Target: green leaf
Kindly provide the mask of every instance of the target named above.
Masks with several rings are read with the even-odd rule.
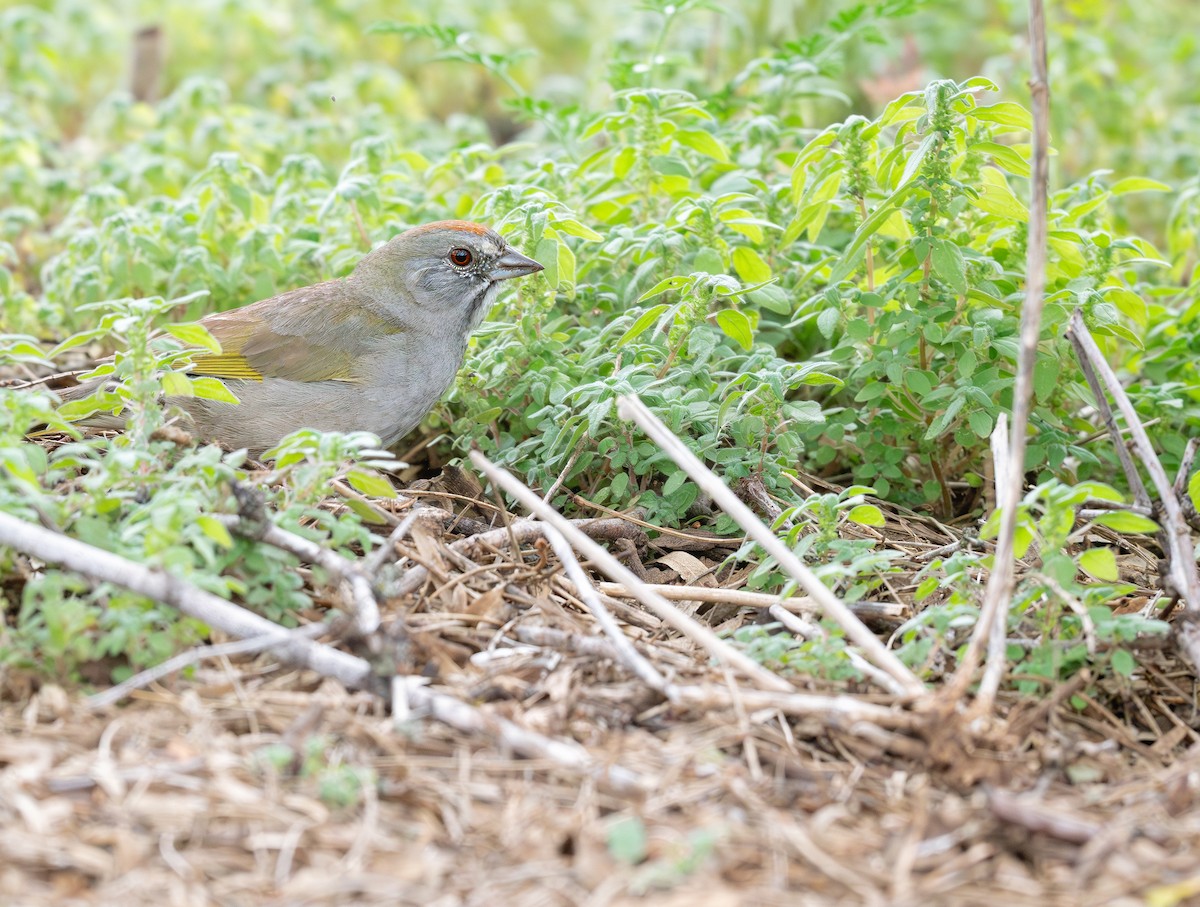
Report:
[[[1137,666],[1136,661],[1132,654],[1127,649],[1114,649],[1111,655],[1111,664],[1115,673],[1129,678],[1134,672]]]
[[[716,313],[717,324],[726,335],[733,339],[744,349],[748,351],[752,348],[753,340],[753,327],[749,318],[741,311],[734,309],[722,309]]]
[[[672,136],[677,142],[718,161],[724,163],[729,162],[729,153],[723,144],[710,133],[703,130],[677,130]]]
[[[1029,111],[1020,105],[1010,101],[1002,101],[994,104],[978,107],[971,110],[968,115],[976,119],[1009,127],[1028,131],[1032,129],[1032,117]]]
[[[666,278],[641,295],[637,300],[639,303],[669,291],[679,289],[689,283],[689,278],[682,276],[675,276]]]
[[[997,164],[1015,175],[1028,178],[1031,174],[1031,166],[1028,160],[1017,150],[1011,146],[1003,145],[993,142],[979,142],[969,146],[968,150],[988,155]]]
[[[733,250],[732,257],[733,266],[741,279],[748,283],[762,283],[768,281],[772,278],[772,272],[770,267],[757,251],[747,246],[738,246]]]
[[[233,538],[224,524],[211,515],[204,514],[196,518],[196,523],[205,536],[221,547],[227,549],[233,548],[234,543]]]
[[[1188,483],[1188,495],[1194,507],[1200,511],[1200,470],[1191,476]]]
[[[877,232],[898,208],[900,204],[913,188],[913,183],[899,189],[886,199],[860,226],[831,273],[828,281],[831,285],[838,283],[845,278],[856,265],[858,253],[873,234]]]
[[[222,350],[219,341],[200,323],[171,324],[165,327],[165,331],[186,344],[203,348],[215,354],[220,354]]]
[[[1158,181],[1144,177],[1128,177],[1119,180],[1110,187],[1109,192],[1114,195],[1148,191],[1159,192],[1169,192],[1173,191],[1171,186]]]
[[[591,241],[602,241],[604,238],[601,234],[572,218],[568,218],[554,221],[554,227],[557,231]]]
[[[931,392],[932,388],[932,383],[926,373],[916,368],[906,369],[903,376],[905,387],[918,398],[922,398]]]
[[[1089,549],[1079,556],[1078,565],[1084,572],[1096,579],[1107,582],[1116,582],[1119,578],[1119,574],[1114,553],[1110,548],[1101,547]]]
[[[224,382],[217,378],[211,377],[194,377],[189,379],[191,383],[194,396],[198,398],[234,404],[240,404],[239,400]]]
[[[383,525],[388,523],[386,516],[379,510],[366,501],[356,498],[349,498],[344,501],[346,506],[366,523],[374,525]]]
[[[676,470],[666,481],[662,486],[661,493],[663,497],[668,497],[681,487],[687,479],[687,474],[682,470]]]
[[[363,494],[370,497],[394,498],[398,495],[391,482],[381,474],[358,468],[353,468],[347,473],[346,478],[351,487]]]
[[[545,268],[543,275],[549,284],[551,288],[557,288],[559,284],[558,253],[559,243],[555,238],[544,237],[537,243],[532,257]]]
[[[952,242],[937,239],[931,246],[931,262],[934,273],[942,280],[957,294],[962,295],[966,293],[967,287],[965,264],[961,251],[957,245]]]
[[[174,371],[168,371],[161,376],[161,382],[164,394],[170,396],[194,397],[194,391],[191,379],[184,372]]]
[[[992,168],[986,168],[980,172],[980,184],[977,195],[968,195],[967,199],[969,204],[987,213],[1010,220],[1026,221],[1028,217],[1028,210],[1016,197],[1008,186],[1002,173]]]
[[[1160,527],[1156,522],[1147,517],[1127,511],[1112,511],[1114,512],[1103,513],[1094,518],[1093,522],[1122,533],[1151,534],[1158,531]]]
[[[642,862],[646,858],[648,851],[648,841],[645,827],[642,821],[634,815],[617,820],[609,827],[607,835],[607,845],[610,854],[615,861],[631,866]]]
[[[982,411],[972,411],[968,417],[968,423],[975,434],[981,438],[985,438],[991,435],[993,427],[993,421],[992,417],[989,413]]]
[[[666,302],[647,309],[617,341],[616,346],[621,347],[646,331],[670,306]]]
[[[1046,402],[1058,387],[1058,381],[1061,368],[1060,363],[1057,359],[1044,356],[1040,356],[1035,364],[1033,381],[1035,394],[1039,402]]]
[[[866,526],[879,527],[886,525],[886,521],[882,512],[877,506],[869,504],[862,504],[856,506],[848,512],[847,519],[855,523]]]

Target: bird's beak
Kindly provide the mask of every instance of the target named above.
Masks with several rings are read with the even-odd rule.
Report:
[[[527,276],[544,270],[544,266],[531,258],[510,249],[500,258],[496,262],[489,274],[490,278],[495,281]]]

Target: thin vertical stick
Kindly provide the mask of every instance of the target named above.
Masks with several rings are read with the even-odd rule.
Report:
[[[993,631],[1011,602],[1014,585],[1014,547],[1017,513],[1023,485],[1028,428],[1032,401],[1033,379],[1044,304],[1046,273],[1048,217],[1048,190],[1049,94],[1044,7],[1042,0],[1029,0],[1029,33],[1031,60],[1030,86],[1033,122],[1032,150],[1033,161],[1026,268],[1026,290],[1021,319],[1020,338],[1005,486],[997,490],[1001,519],[994,564],[985,592],[983,606],[970,643],[945,692],[951,702],[962,698],[975,674],[990,636],[1000,636]],[[980,714],[990,712],[1005,668],[1003,645],[990,650],[988,664],[975,707]]]

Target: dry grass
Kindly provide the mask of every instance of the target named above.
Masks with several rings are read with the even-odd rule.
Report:
[[[424,526],[399,551],[430,573],[418,591],[384,603],[384,620],[403,614],[414,645],[402,672],[431,678],[431,688],[476,708],[486,722],[467,733],[418,712],[392,717],[381,700],[257,656],[215,660],[138,694],[125,706],[90,712],[83,696],[12,673],[0,679],[0,901],[15,904],[191,905],[296,904],[544,905],[689,904],[961,904],[1196,903],[1200,896],[1200,755],[1195,678],[1171,649],[1141,651],[1134,681],[1098,683],[1085,676],[1033,698],[1002,697],[997,722],[976,740],[948,744],[927,726],[895,727],[784,713],[713,663],[697,646],[636,606],[607,600],[622,629],[654,667],[678,686],[711,692],[670,705],[618,664],[544,542],[527,545],[519,558],[498,547],[449,548],[455,537]],[[719,567],[729,549],[697,534],[616,545],[649,581],[738,589],[744,576]],[[934,549],[959,541],[953,530],[926,519],[892,512],[879,538],[906,557],[908,572],[890,575],[883,602],[909,615],[913,576]],[[576,742],[598,766],[621,766],[643,785],[639,793],[622,792],[556,761],[518,758],[489,721],[502,718],[556,740]],[[694,602],[684,608],[719,632],[762,619],[762,607]],[[791,678],[800,690],[901,706],[870,686]],[[1154,552],[1130,550],[1126,574],[1148,585]],[[340,783],[353,804],[339,807],[325,786]],[[884,640],[897,618],[876,616],[870,623]],[[1069,692],[1087,696],[1082,712],[1068,704]],[[284,743],[299,756],[270,759]]]

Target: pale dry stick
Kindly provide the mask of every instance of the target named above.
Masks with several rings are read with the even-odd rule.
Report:
[[[389,559],[395,556],[395,546],[406,537],[415,523],[421,516],[422,505],[417,505],[392,531],[386,541],[366,558],[363,568],[367,575],[375,578],[387,563]]]
[[[278,642],[270,648],[278,657],[339,681],[349,689],[371,687],[372,675],[370,665],[363,659],[294,635],[290,631],[168,573],[146,567],[122,557],[0,512],[0,543],[44,562],[58,565],[93,580],[111,583],[172,607],[236,638],[275,636]]]
[[[617,661],[618,655],[616,648],[607,639],[559,630],[547,627],[522,625],[514,628],[514,634],[518,640],[531,646],[561,648],[573,654],[592,656]]]
[[[1043,833],[1055,838],[1077,844],[1086,843],[1102,831],[1102,826],[1087,818],[1067,811],[1054,808],[1034,796],[1017,794],[1001,789],[986,789],[987,806],[997,818],[1031,831]]]
[[[270,634],[194,648],[181,653],[157,665],[139,672],[105,691],[92,695],[85,700],[86,707],[91,710],[99,710],[120,701],[136,690],[144,688],[162,678],[206,659],[259,652],[277,645],[279,640],[276,635]],[[311,639],[330,629],[324,624],[310,624],[287,632],[292,635],[307,639]]]
[[[543,500],[548,503],[551,501],[554,495],[563,484],[584,449],[585,443],[582,439],[572,453],[563,469],[547,491],[543,495]]]
[[[902,685],[885,672],[866,661],[860,654],[852,649],[846,649],[847,658],[854,667],[877,684],[895,695],[902,697],[907,693]],[[768,613],[784,627],[792,632],[805,638],[827,638],[827,633],[820,626],[796,617],[777,603],[768,608]]]
[[[494,464],[478,451],[472,451],[471,460],[488,478],[536,515],[559,530],[570,542],[573,547],[591,561],[604,573],[637,593],[638,600],[666,623],[696,643],[720,663],[733,666],[765,689],[780,691],[793,691],[792,685],[721,639],[709,628],[686,615],[659,595],[647,589],[635,575],[606,550],[546,503],[524,484]]]
[[[568,577],[574,585],[579,596],[619,654],[619,661],[636,676],[653,689],[671,698],[669,683],[638,651],[621,630],[612,616],[602,603],[594,587],[584,572],[567,541],[557,529],[547,526],[544,530],[545,536],[553,548]]]
[[[642,795],[649,789],[648,781],[621,766],[601,764],[582,746],[572,741],[556,740],[521,727],[510,720],[485,713],[479,709],[446,694],[435,692],[428,688],[428,679],[414,676],[397,676],[393,681],[394,710],[411,715],[424,713],[447,725],[465,733],[491,737],[522,756],[547,760],[573,773],[592,778],[616,792],[626,795]]]
[[[1085,325],[1081,312],[1077,309],[1071,317],[1068,334],[1082,361],[1086,360],[1100,377],[1125,421],[1137,449],[1159,497],[1166,519],[1161,521],[1169,560],[1169,577],[1175,588],[1170,590],[1182,598],[1188,611],[1200,612],[1200,578],[1197,574],[1190,536],[1179,501],[1149,438],[1128,396]]]
[[[822,613],[836,621],[851,639],[862,648],[868,659],[897,680],[909,695],[920,697],[926,694],[923,684],[824,584],[776,535],[659,420],[634,396],[623,396],[618,399],[618,413],[623,419],[635,421],[656,444],[753,539],[820,605]]]
[[[882,727],[906,731],[916,730],[921,725],[921,718],[914,712],[901,708],[863,701],[851,695],[825,695],[793,692],[785,693],[744,688],[739,690],[739,697],[749,711],[773,710],[789,716],[819,718],[827,724],[848,728],[856,722],[865,722]],[[704,685],[677,685],[675,689],[681,705],[706,710],[731,706],[731,699],[728,689],[708,684]]]
[[[993,467],[997,504],[1006,500],[1005,496],[1015,487],[1018,499],[1023,483],[1020,477],[1014,479],[1010,471],[1012,464],[1008,458],[1011,447],[1007,414],[1001,412],[990,440],[993,460]],[[987,642],[987,659],[981,689],[997,690],[1007,664],[1006,632],[1009,609],[1007,605],[995,608]],[[1015,574],[1015,534],[1011,546],[1011,564],[1008,569]],[[1010,577],[1006,597],[1011,598],[1014,578]],[[1018,505],[1015,500],[1009,500],[1008,504],[1015,511]],[[992,584],[989,576],[989,590]],[[990,706],[984,713],[990,712]]]
[[[1021,310],[1018,357],[1013,394],[1012,420],[1006,466],[1003,470],[1007,483],[999,491],[997,503],[1001,511],[993,569],[989,575],[980,614],[966,650],[952,678],[942,690],[943,701],[953,707],[961,701],[973,679],[994,626],[1003,625],[997,611],[1007,611],[1015,583],[1014,555],[1017,511],[1022,491],[1029,419],[1032,405],[1033,378],[1045,298],[1048,216],[1048,189],[1049,93],[1043,0],[1029,0],[1029,31],[1031,62],[1030,86],[1033,120],[1030,219],[1027,246],[1025,298]],[[982,681],[975,704],[977,714],[990,714],[1005,666],[1002,658],[997,666],[989,663],[990,670]]]
[[[1096,409],[1105,425],[1108,435],[1113,443],[1127,481],[1134,494],[1135,506],[1144,509],[1151,509],[1151,501],[1141,475],[1122,436],[1124,432],[1117,426],[1116,418],[1100,380],[1093,366],[1078,343],[1072,340],[1081,370],[1096,402]],[[1072,337],[1069,327],[1067,337]]]
[[[350,611],[357,631],[364,636],[372,634],[378,629],[380,620],[379,608],[368,577],[359,563],[350,560],[312,541],[280,527],[267,520],[249,520],[233,515],[215,515],[216,519],[232,531],[247,538],[251,538],[293,554],[305,561],[322,567],[349,590],[349,594],[343,596],[350,604]]]
[[[809,597],[790,597],[782,599],[776,595],[716,587],[706,587],[690,585],[644,584],[647,588],[672,601],[692,601],[764,608],[777,604],[790,611],[801,614],[820,613],[820,605]],[[904,618],[904,606],[885,602],[858,602],[847,606],[860,618]],[[602,582],[596,585],[602,594],[620,598],[636,598],[632,591],[620,583]]]

